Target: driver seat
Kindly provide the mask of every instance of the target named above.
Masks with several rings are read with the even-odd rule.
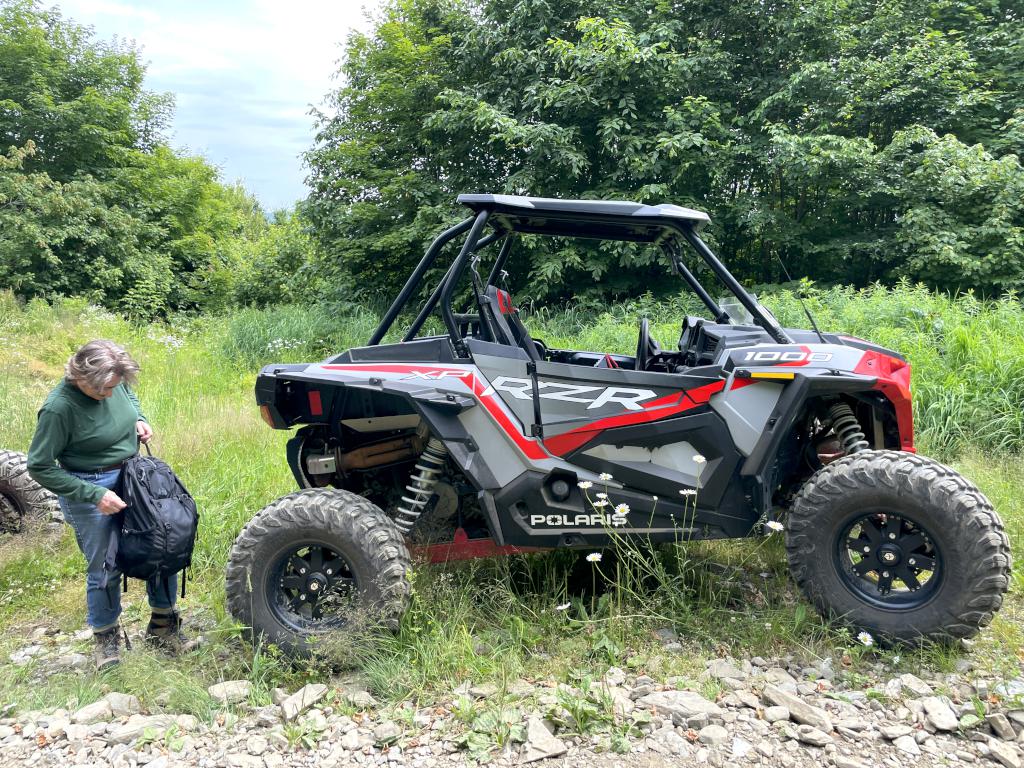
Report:
[[[542,360],[537,343],[533,340],[519,316],[513,304],[510,294],[506,291],[491,285],[486,288],[484,299],[486,303],[485,311],[490,317],[499,337],[494,341],[522,348],[533,362],[538,362]]]

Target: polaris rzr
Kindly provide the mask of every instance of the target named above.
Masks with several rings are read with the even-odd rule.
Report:
[[[320,363],[268,365],[260,371],[254,392],[264,420],[274,429],[298,429],[286,449],[299,491],[272,502],[248,523],[233,544],[227,571],[228,606],[240,623],[292,653],[306,653],[319,635],[368,615],[394,625],[406,605],[412,556],[435,562],[562,548],[601,548],[621,536],[652,545],[684,539],[743,538],[783,525],[792,576],[819,612],[892,641],[968,638],[991,620],[1007,588],[1012,557],[1002,523],[984,494],[953,470],[915,453],[908,363],[900,354],[852,336],[785,328],[740,284],[698,235],[708,215],[678,206],[475,194],[458,197],[473,214],[435,239],[365,346],[351,349]],[[707,317],[685,316],[677,343],[663,347],[641,319],[634,356],[602,350],[554,349],[531,336],[502,277],[519,235],[650,243],[707,310]],[[449,242],[462,236],[461,248],[399,342],[381,343]],[[697,277],[710,274],[732,297],[720,303]],[[420,335],[436,310],[446,333]]]

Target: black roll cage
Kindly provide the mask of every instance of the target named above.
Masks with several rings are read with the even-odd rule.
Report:
[[[445,245],[464,233],[469,232],[457,256],[438,285],[428,298],[403,338],[403,343],[414,339],[427,319],[439,304],[442,318],[456,351],[464,357],[468,354],[452,304],[456,287],[475,253],[495,242],[502,241],[499,253],[489,273],[485,287],[494,284],[507,261],[515,235],[521,232],[551,236],[567,236],[562,232],[544,231],[544,219],[519,226],[507,217],[493,224],[499,231],[484,236],[484,229],[495,213],[495,207],[482,206],[475,214],[444,231],[433,241],[391,305],[367,343],[368,347],[378,345],[419,287],[425,275],[434,264]],[[715,275],[736,298],[752,317],[778,344],[790,344],[792,340],[781,327],[742,286],[700,237],[694,222],[661,215],[655,219],[631,219],[617,222],[635,228],[640,223],[673,230],[654,239],[648,236],[630,235],[627,227],[613,235],[599,234],[591,236],[609,240],[653,242],[662,248],[676,272],[708,308],[717,323],[728,323],[730,317],[713,298],[683,261],[681,244],[683,240],[697,252]],[[610,221],[610,216],[561,212],[557,216],[558,221],[579,227],[591,222],[597,224]],[[575,233],[569,236],[587,237],[586,234]]]

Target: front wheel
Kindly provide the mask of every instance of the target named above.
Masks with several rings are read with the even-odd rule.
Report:
[[[914,642],[925,639],[945,641],[971,637],[990,622],[1008,587],[1011,562],[1009,543],[1001,521],[986,497],[958,473],[932,460],[904,452],[864,450],[827,465],[806,483],[794,501],[787,525],[786,543],[791,573],[809,600],[825,615],[889,641]]]
[[[310,489],[286,496],[265,507],[245,526],[232,547],[226,573],[227,603],[232,616],[249,628],[252,637],[262,637],[291,655],[307,655],[329,631],[369,625],[396,627],[408,601],[410,556],[397,527],[379,508],[361,496],[344,490]]]

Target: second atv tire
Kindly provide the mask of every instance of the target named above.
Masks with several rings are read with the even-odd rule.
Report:
[[[56,495],[42,487],[31,478],[28,472],[26,454],[0,449],[0,532],[19,532],[27,521],[48,521],[59,515],[59,508]]]
[[[410,596],[410,556],[399,530],[381,509],[363,497],[345,490],[309,489],[280,498],[263,509],[248,522],[234,542],[229,558],[226,576],[227,603],[232,615],[250,629],[251,637],[273,643],[290,655],[303,656],[328,642],[332,631],[378,626],[396,628]]]
[[[1011,564],[1010,546],[1002,523],[988,499],[959,473],[932,460],[909,453],[893,451],[861,451],[827,465],[807,482],[794,501],[787,524],[786,543],[791,571],[800,588],[820,612],[856,630],[865,630],[884,642],[917,643],[924,639],[945,642],[971,637],[990,622],[1008,588]]]

